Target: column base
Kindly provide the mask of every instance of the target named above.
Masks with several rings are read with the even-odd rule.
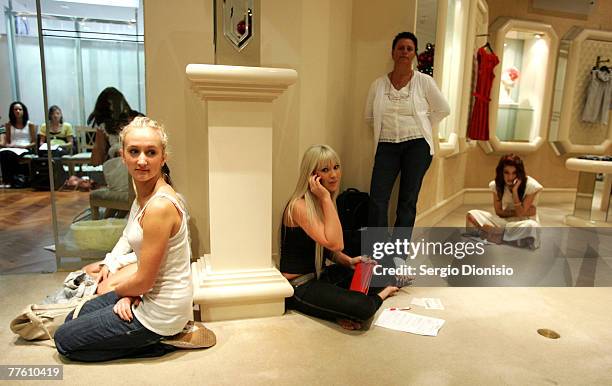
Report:
[[[200,314],[202,321],[213,321],[273,316],[281,316],[285,310],[285,298],[293,296],[293,288],[276,268],[257,269],[226,272],[215,272],[211,271],[210,255],[205,255],[192,264],[192,277],[194,288],[194,303],[200,305]]]

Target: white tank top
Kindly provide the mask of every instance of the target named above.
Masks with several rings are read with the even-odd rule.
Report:
[[[158,192],[149,199],[142,208],[132,212],[127,225],[127,239],[139,261],[143,235],[140,219],[149,203],[156,198],[165,198],[172,202],[182,216],[181,226],[178,231],[168,242],[168,249],[164,254],[156,280],[151,290],[142,296],[142,303],[133,310],[135,316],[147,329],[164,336],[174,335],[180,332],[189,320],[193,318],[193,293],[190,264],[191,254],[187,224],[188,216],[182,205],[173,197],[165,193]],[[133,206],[139,207],[135,199]]]
[[[18,129],[11,125],[11,142],[18,146],[28,146],[31,142],[30,138],[29,125],[29,120],[22,129]]]

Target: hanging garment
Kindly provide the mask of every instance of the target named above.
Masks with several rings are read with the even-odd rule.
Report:
[[[491,89],[494,76],[493,69],[500,63],[499,59],[495,53],[486,51],[485,47],[481,47],[477,52],[477,57],[478,67],[476,88],[473,94],[474,100],[471,117],[468,128],[468,138],[475,140],[489,140],[489,106]]]
[[[608,124],[608,118],[612,94],[612,82],[611,75],[608,71],[597,69],[591,70],[591,81],[588,88],[586,102],[582,114],[582,121],[592,123],[597,123]]]

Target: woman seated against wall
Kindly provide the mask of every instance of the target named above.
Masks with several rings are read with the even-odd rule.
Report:
[[[350,257],[342,253],[343,245],[343,233],[334,202],[339,190],[341,175],[340,160],[334,150],[325,145],[315,145],[307,149],[302,159],[298,181],[294,192],[283,213],[281,232],[281,249],[280,270],[294,288],[294,295],[286,301],[288,308],[294,309],[309,315],[338,322],[346,330],[360,329],[362,322],[372,317],[385,299],[398,291],[398,286],[387,286],[376,294],[366,294],[349,290],[355,264],[368,261],[362,257]],[[324,249],[329,250],[336,264],[324,266]]]
[[[72,153],[72,149],[74,136],[73,126],[69,123],[64,121],[62,111],[57,105],[52,105],[49,109],[48,114],[49,130],[47,130],[46,122],[42,124],[39,129],[40,145],[46,143],[46,136],[50,135],[50,143],[52,147],[57,146],[64,148],[68,153]]]
[[[20,158],[31,151],[36,146],[36,126],[29,121],[29,115],[27,107],[22,102],[16,101],[9,106],[9,122],[4,124],[4,133],[0,134],[0,160],[3,182],[6,187],[20,187],[25,186],[25,177],[28,173],[28,168],[24,163],[20,162]]]
[[[192,317],[192,283],[190,267],[190,251],[186,211],[172,187],[164,178],[162,168],[166,161],[167,136],[162,126],[149,118],[136,118],[121,133],[121,155],[134,182],[137,194],[125,232],[127,241],[137,260],[135,270],[110,291],[85,303],[75,320],[72,313],[67,316],[66,321],[55,333],[55,343],[59,353],[69,359],[81,361],[102,361],[126,357],[149,357],[160,356],[173,349],[160,341],[164,338],[180,333]]]
[[[466,227],[469,233],[476,233],[490,241],[500,244],[504,242],[514,243],[520,246],[527,246],[533,249],[538,248],[540,243],[539,236],[539,221],[536,208],[539,193],[542,189],[542,185],[532,177],[526,175],[523,162],[517,155],[508,154],[501,157],[496,168],[495,179],[488,184],[493,193],[493,202],[495,214],[482,210],[470,210],[466,217]]]

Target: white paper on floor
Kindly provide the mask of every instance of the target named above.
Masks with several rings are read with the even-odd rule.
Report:
[[[411,304],[423,307],[427,309],[433,309],[444,310],[444,306],[439,298],[413,298],[411,302]]]
[[[411,313],[412,312],[384,309],[374,324],[381,327],[420,335],[431,336],[437,336],[439,330],[445,322],[443,319],[434,318]]]

